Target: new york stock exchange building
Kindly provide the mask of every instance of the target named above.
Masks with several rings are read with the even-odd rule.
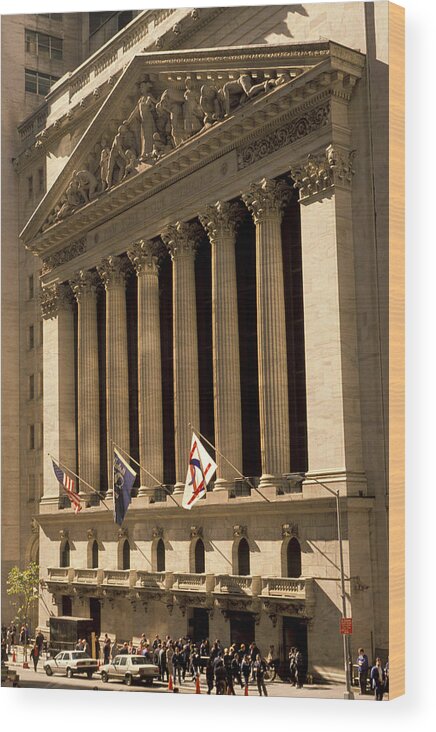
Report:
[[[41,575],[45,587],[38,620],[43,629],[50,613],[94,618],[96,630],[124,641],[141,634],[219,638],[223,644],[255,641],[265,655],[272,643],[284,664],[291,645],[302,649],[312,676],[339,681],[344,674],[340,553],[335,492],[339,492],[345,587],[345,613],[354,624],[348,653],[354,659],[358,647],[387,654],[387,505],[385,412],[387,227],[386,174],[378,156],[386,143],[386,99],[371,84],[386,73],[386,62],[374,43],[377,35],[361,3],[353,3],[354,21],[348,24],[344,5],[333,6],[327,21],[317,5],[243,9],[240,24],[235,8],[143,12],[72,73],[60,78],[47,97],[48,115],[34,146],[47,165],[47,192],[21,231],[22,245],[40,259],[43,344],[43,490],[37,513]],[[204,497],[188,512],[181,506],[193,429],[218,464]],[[112,509],[114,444],[137,471],[132,500],[121,528],[115,524]],[[53,473],[52,458],[77,475],[82,509],[77,515]]]

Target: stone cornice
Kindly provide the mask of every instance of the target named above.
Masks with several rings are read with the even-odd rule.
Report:
[[[230,150],[240,146],[247,140],[259,135],[259,131],[273,129],[298,115],[323,99],[327,100],[342,90],[349,96],[353,86],[350,75],[338,71],[336,67],[338,63],[337,56],[328,56],[327,51],[336,44],[317,44],[327,55],[323,61],[291,81],[280,86],[244,105],[242,116],[239,109],[229,117],[202,131],[163,157],[154,165],[123,181],[89,203],[81,207],[66,219],[51,226],[40,235],[35,229],[41,221],[42,211],[49,212],[67,186],[71,169],[80,169],[81,161],[87,151],[87,145],[80,143],[72,155],[69,162],[22,232],[22,237],[28,245],[33,238],[29,248],[37,254],[66,240],[91,224],[101,223],[135,203],[145,199]],[[121,78],[113,92],[103,105],[87,132],[91,142],[103,134],[103,124],[120,95],[124,86]],[[273,51],[262,48],[250,49],[250,58],[253,64],[265,64],[265,56],[270,57],[269,63],[279,62],[277,55],[284,53],[283,48]],[[132,80],[136,83],[141,69],[138,64],[142,57],[137,57],[131,65]],[[355,68],[362,68],[364,60],[360,54],[349,51],[355,62]],[[155,53],[149,62],[175,63],[175,57],[157,58]],[[195,52],[193,60],[187,53],[178,58],[180,62],[194,62],[201,52]],[[224,49],[227,53],[220,63],[227,63],[230,56],[230,49]],[[288,61],[298,49],[287,50]],[[231,49],[234,58],[239,58],[235,54],[235,49]]]
[[[70,242],[67,246],[55,253],[47,256],[43,258],[42,275],[48,274],[50,272],[54,269],[82,254],[86,251],[87,245],[86,237],[83,237],[75,241]]]

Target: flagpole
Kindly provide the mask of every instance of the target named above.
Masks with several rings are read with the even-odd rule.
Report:
[[[258,493],[266,502],[271,502],[267,497],[263,495],[261,491],[253,485],[251,481],[239,471],[237,467],[210,442],[199,430],[195,429],[193,425],[189,421],[188,425],[194,433],[198,434],[204,441],[208,443],[210,447],[228,463],[238,474],[242,478],[247,482],[250,487]]]
[[[129,457],[129,459],[133,461],[138,467],[146,473],[157,483],[156,487],[160,487],[164,489],[173,501],[178,508],[179,505],[170,492],[151,472],[146,469],[134,458],[123,448],[116,443],[110,438],[111,443],[122,452]]]
[[[99,496],[100,500],[107,509],[112,513],[111,509],[107,505],[103,499],[101,498],[101,494],[91,485],[83,479],[68,467],[50,453],[46,453],[51,457],[51,459],[55,461],[62,467],[74,476],[81,482],[92,490],[96,494]],[[84,500],[77,494],[76,494],[79,500],[80,501]]]

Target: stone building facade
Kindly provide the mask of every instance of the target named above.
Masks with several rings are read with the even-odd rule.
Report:
[[[94,618],[96,629],[125,640],[144,632],[256,642],[265,651],[273,643],[283,662],[291,645],[303,648],[311,674],[333,680],[343,679],[339,542],[335,499],[324,487],[339,491],[345,567],[346,613],[353,618],[352,656],[359,645],[387,653],[386,305],[387,179],[382,154],[387,129],[386,4],[319,5],[169,10],[141,14],[49,93],[47,119],[33,146],[46,157],[48,191],[25,225],[20,238],[41,266],[43,408],[43,490],[38,515],[41,576],[45,587],[39,622],[44,625],[50,612]],[[204,499],[189,512],[180,507],[193,427],[216,447],[217,474]],[[121,529],[113,522],[111,474],[113,444],[141,465],[131,505]],[[79,491],[85,509],[75,516],[52,473],[52,456],[80,476]]]

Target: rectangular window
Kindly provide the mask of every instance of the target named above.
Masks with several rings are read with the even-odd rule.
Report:
[[[41,449],[43,448],[43,439],[44,435],[43,428],[43,422],[41,422],[39,426],[39,433],[38,448]]]
[[[28,299],[31,300],[34,298],[34,278],[33,274],[32,274],[28,276]]]
[[[33,401],[35,394],[35,379],[33,374],[32,373],[29,377],[29,399]]]
[[[30,325],[28,331],[28,344],[29,350],[32,350],[34,347],[34,326],[32,325]]]
[[[60,22],[62,21],[63,15],[62,13],[40,13],[39,16],[42,17],[52,20]]]
[[[27,196],[29,200],[33,198],[33,176],[29,176],[28,178],[27,176]]]
[[[39,32],[26,29],[25,32],[25,49],[27,53],[34,55],[57,60],[62,60],[63,56],[63,40],[60,38],[51,36],[47,34],[43,34]]]
[[[30,425],[29,428],[29,449],[34,451],[35,447],[35,425]]]
[[[45,182],[44,169],[39,167],[38,172],[38,193],[43,193],[45,189]]]
[[[55,81],[57,81],[59,77],[27,69],[25,71],[25,91],[41,95],[47,95]]]
[[[43,371],[39,372],[39,397],[42,398],[43,394]]]

